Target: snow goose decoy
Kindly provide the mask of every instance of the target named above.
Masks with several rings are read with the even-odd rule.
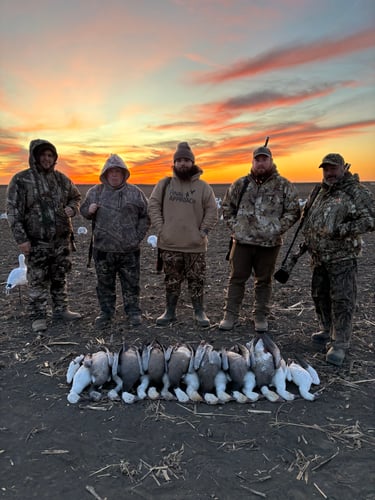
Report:
[[[25,263],[25,255],[23,254],[18,255],[19,267],[14,269],[9,273],[6,284],[5,289],[6,294],[9,294],[11,290],[15,287],[19,287],[27,284],[27,267]]]
[[[168,390],[171,388],[179,402],[185,403],[189,401],[199,402],[203,400],[198,392],[199,386],[199,378],[193,367],[194,359],[194,353],[191,347],[183,344],[178,344],[173,346],[169,346],[165,351],[166,367],[166,373],[164,379],[164,385],[161,396],[165,399],[174,399],[173,394]],[[182,383],[186,385],[185,392],[181,387]]]
[[[228,373],[233,397],[238,403],[244,403],[249,401],[255,401],[259,398],[259,394],[253,391],[256,386],[255,374],[250,369],[250,353],[246,346],[238,344],[236,344],[228,350],[223,348],[222,353],[222,365],[224,370]]]
[[[202,341],[196,350],[194,358],[194,369],[198,374],[200,385],[200,389],[203,394],[204,400],[209,404],[217,404],[221,402],[224,403],[232,399],[230,395],[225,392],[228,379],[226,374],[222,369],[222,361],[220,353],[212,348],[214,347],[204,341]]]
[[[256,383],[261,392],[269,401],[274,402],[280,401],[280,396],[275,392],[270,390],[268,386],[273,383],[276,369],[280,367],[281,359],[280,351],[276,345],[266,333],[264,333],[257,336],[249,342],[246,345],[249,350],[250,354],[251,368],[255,375]]]

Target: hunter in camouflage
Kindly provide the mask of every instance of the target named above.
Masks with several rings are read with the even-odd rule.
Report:
[[[101,328],[109,325],[115,316],[116,296],[116,276],[119,276],[122,293],[123,309],[133,327],[141,324],[140,291],[140,244],[147,232],[150,223],[147,213],[147,200],[143,192],[138,187],[127,182],[130,176],[130,172],[122,158],[115,154],[111,154],[105,162],[100,175],[101,184],[96,185],[89,189],[81,208],[81,214],[86,218],[93,221],[93,254],[97,277],[97,293],[100,309],[100,314],[95,320],[96,327]]]
[[[29,168],[16,174],[11,180],[7,189],[7,209],[8,221],[15,240],[21,252],[25,254],[27,259],[29,290],[29,304],[33,331],[42,331],[47,329],[47,307],[49,294],[52,298],[53,318],[69,321],[79,319],[81,314],[68,311],[67,284],[67,274],[71,267],[71,252],[74,245],[71,218],[78,213],[81,196],[77,188],[67,176],[55,169],[58,156],[55,146],[46,140],[37,139],[30,142],[29,151]]]
[[[356,304],[357,286],[357,258],[360,254],[362,246],[362,234],[374,230],[374,217],[375,211],[374,200],[370,191],[364,186],[360,184],[358,175],[349,173],[350,165],[346,164],[343,157],[337,153],[330,153],[324,157],[320,166],[323,170],[323,180],[320,191],[310,209],[303,227],[304,243],[311,256],[313,272],[312,279],[312,296],[322,331],[312,334],[312,341],[319,345],[328,345],[327,362],[340,366],[343,362],[351,340],[353,316]]]
[[[300,218],[300,210],[296,188],[285,178],[280,176],[274,163],[271,151],[268,147],[262,146],[254,151],[251,171],[247,176],[239,178],[229,188],[223,200],[223,216],[231,231],[232,239],[232,244],[229,256],[230,268],[230,274],[224,309],[224,317],[219,326],[223,330],[231,330],[236,324],[245,292],[245,284],[254,271],[254,305],[253,310],[255,331],[268,331],[268,325],[267,318],[270,312],[270,304],[272,292],[272,279],[276,261],[282,242],[282,235]]]

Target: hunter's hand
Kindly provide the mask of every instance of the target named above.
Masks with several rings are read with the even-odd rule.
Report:
[[[75,212],[74,211],[71,207],[68,206],[64,208],[64,210],[65,214],[69,217],[73,217]]]
[[[90,204],[88,209],[88,213],[92,215],[96,213],[97,209],[99,208],[98,204],[94,203]]]

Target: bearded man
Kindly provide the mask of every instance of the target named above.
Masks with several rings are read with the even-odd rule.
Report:
[[[209,232],[216,224],[218,217],[217,206],[213,189],[204,181],[199,178],[203,172],[201,168],[195,164],[195,157],[192,150],[187,142],[181,142],[177,146],[173,159],[173,175],[162,179],[155,185],[149,200],[148,211],[150,219],[158,238],[158,248],[162,261],[165,275],[166,297],[166,307],[164,312],[156,321],[156,325],[165,326],[176,320],[176,308],[182,284],[186,279],[193,306],[195,320],[199,326],[206,327],[210,324],[209,320],[204,310],[204,294],[206,263],[206,256]]]

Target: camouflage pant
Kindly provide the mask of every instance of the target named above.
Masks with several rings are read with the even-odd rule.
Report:
[[[331,332],[331,339],[337,347],[347,349],[350,345],[353,315],[355,310],[357,291],[357,262],[355,258],[330,264],[322,264],[315,266],[313,270],[311,290],[317,316],[323,329]]]
[[[165,275],[166,294],[179,296],[182,283],[186,279],[188,283],[188,288],[192,299],[203,296],[205,279],[206,265],[206,253],[191,253],[162,250],[161,253]]]
[[[69,240],[59,240],[53,243],[48,243],[38,242],[32,245],[31,251],[27,259],[27,263],[28,269],[27,273],[29,285],[29,302],[30,314],[33,320],[46,317],[49,294],[51,295],[53,308],[56,312],[63,311],[67,306],[67,280],[66,275],[71,269],[72,264],[71,259],[71,248]]]
[[[119,276],[122,293],[124,310],[126,314],[140,314],[141,312],[139,305],[140,287],[140,249],[134,252],[124,253],[120,253],[104,252],[94,249],[93,254],[97,277],[97,286],[96,290],[101,311],[106,315],[113,316],[115,312],[116,296],[116,276]]]

